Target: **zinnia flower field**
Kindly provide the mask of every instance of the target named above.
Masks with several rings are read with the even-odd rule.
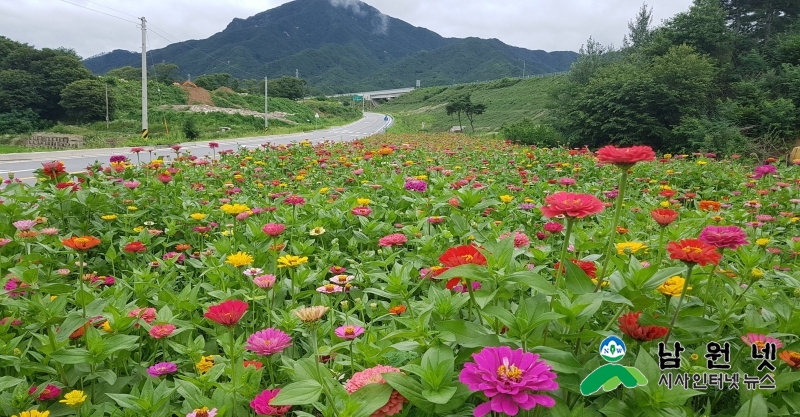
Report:
[[[754,416],[800,415],[800,160],[790,164],[711,154],[657,155],[649,148],[545,149],[446,134],[381,135],[350,143],[269,145],[201,158],[176,149],[173,159],[143,160],[136,151],[87,168],[84,174],[68,174],[58,160],[44,165],[34,186],[8,180],[0,189],[0,398],[0,416],[295,416],[299,417],[470,416]],[[637,369],[647,380],[609,381],[596,394],[581,395],[581,381],[606,362],[598,349],[606,336],[620,336],[628,349],[620,365]]]

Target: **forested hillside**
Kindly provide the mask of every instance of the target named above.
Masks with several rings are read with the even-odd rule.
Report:
[[[571,145],[596,147],[609,143],[624,145],[647,144],[663,151],[708,150],[718,152],[752,152],[774,154],[784,152],[800,135],[800,2],[787,0],[765,2],[754,0],[696,0],[690,9],[671,18],[658,27],[652,27],[650,10],[645,5],[630,25],[625,44],[619,49],[601,45],[590,39],[565,81],[554,93],[550,108],[550,121]]]

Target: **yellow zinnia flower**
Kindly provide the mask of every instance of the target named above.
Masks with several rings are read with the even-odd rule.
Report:
[[[203,213],[193,213],[189,216],[193,219],[198,221],[202,220],[207,217],[207,215]]]
[[[510,203],[514,198],[514,196],[508,195],[503,195],[499,197],[502,202],[505,203]]]
[[[228,256],[225,262],[235,267],[240,267],[252,264],[254,262],[254,258],[250,255],[244,252],[240,251],[235,254]]]
[[[634,254],[640,250],[644,250],[646,253],[647,246],[640,242],[623,242],[615,244],[619,255],[626,254]]]
[[[108,221],[112,221],[118,218],[116,214],[109,214],[107,215],[101,216],[102,219]]]
[[[755,267],[751,269],[751,275],[755,280],[762,278],[764,275],[764,271],[757,267]]]
[[[295,267],[308,262],[308,257],[300,257],[292,255],[285,255],[278,259],[278,268],[287,267]]]
[[[71,407],[77,408],[80,407],[87,398],[84,392],[80,390],[74,390],[66,394],[65,394],[63,399],[58,402],[63,403]]]
[[[325,194],[329,191],[329,187],[324,187],[319,190],[320,195],[321,194]]]
[[[228,214],[237,215],[243,212],[249,211],[251,209],[247,206],[242,204],[237,203],[232,205],[230,204],[225,204],[221,206],[221,210],[222,210]]]
[[[760,238],[756,240],[756,244],[759,246],[766,246],[770,241],[770,239],[768,238]]]
[[[33,409],[34,410],[23,411],[18,415],[14,415],[11,417],[49,417],[50,413],[49,411],[40,411]]]
[[[209,355],[210,356],[202,356],[200,360],[196,363],[196,367],[200,373],[205,373],[209,370],[214,366],[214,360],[213,356]]]
[[[673,276],[665,281],[665,282],[656,289],[664,295],[673,296],[680,296],[685,283],[685,279],[679,276]],[[690,285],[686,290],[691,290],[692,288]]]
[[[357,202],[359,206],[364,206],[369,205],[372,201],[368,198],[357,198]]]
[[[108,321],[105,321],[102,326],[102,330],[106,332],[110,333],[114,330],[111,327],[111,326]]]
[[[138,210],[138,207],[134,206],[130,205],[132,206],[127,206],[127,210],[131,211],[135,211]]]
[[[143,231],[144,230],[144,226],[138,226],[133,229],[133,230],[135,233],[139,233]]]

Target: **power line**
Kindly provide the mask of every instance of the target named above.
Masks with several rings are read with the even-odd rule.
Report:
[[[60,0],[60,1],[79,7],[102,14],[108,16],[116,18],[130,23],[136,24],[138,25],[139,23],[130,20],[117,16],[100,11],[84,6],[64,0]]]
[[[111,10],[137,19],[139,19],[139,17],[130,14],[113,8],[88,0],[83,0],[85,1]]]

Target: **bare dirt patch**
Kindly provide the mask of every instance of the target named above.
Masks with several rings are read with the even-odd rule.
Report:
[[[188,93],[188,105],[199,104],[213,106],[214,103],[210,94],[208,91],[200,87],[193,86],[184,84],[180,88]]]
[[[208,114],[206,113],[216,112],[228,114],[236,114],[255,117],[264,118],[264,113],[245,109],[222,108],[203,104],[195,104],[191,105],[166,105],[158,107],[161,110],[171,109],[177,111],[182,111],[187,112]],[[268,116],[270,120],[278,120],[293,125],[297,124],[297,122],[287,119],[287,113],[283,112],[270,112]]]

